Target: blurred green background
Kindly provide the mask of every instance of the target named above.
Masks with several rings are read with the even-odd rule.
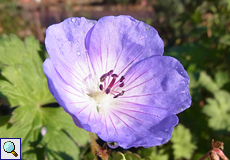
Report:
[[[154,160],[196,160],[200,158],[210,150],[212,139],[224,142],[226,156],[230,158],[230,76],[230,0],[123,0],[0,0],[0,138],[18,137],[22,138],[22,159],[81,159],[90,160],[94,158],[90,151],[89,136],[84,130],[75,127],[70,117],[58,105],[48,91],[46,79],[42,70],[42,63],[47,55],[44,45],[45,30],[51,24],[60,22],[66,18],[74,16],[79,17],[83,16],[89,19],[98,19],[103,16],[110,15],[130,15],[156,28],[165,43],[165,55],[173,56],[181,62],[189,74],[190,80],[190,91],[192,98],[192,107],[179,114],[180,124],[176,126],[171,140],[166,144],[158,147],[130,149],[131,153],[120,148],[111,151],[122,151],[125,155],[127,160],[146,158]],[[110,159],[122,159],[120,154],[113,152]],[[99,144],[103,144],[102,140],[98,140]]]

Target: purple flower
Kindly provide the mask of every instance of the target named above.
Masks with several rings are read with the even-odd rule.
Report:
[[[71,115],[76,125],[88,131],[96,133],[100,138],[107,142],[115,142],[120,146],[126,149],[132,147],[149,147],[159,145],[168,142],[171,137],[174,126],[178,124],[178,119],[176,115],[191,106],[191,99],[188,88],[189,82],[189,77],[180,62],[173,58],[166,56],[162,56],[164,45],[156,30],[150,26],[129,16],[108,16],[95,21],[82,18],[70,18],[58,24],[50,26],[47,30],[45,42],[47,50],[50,56],[43,64],[43,68],[48,80],[48,86],[52,94],[65,111]]]

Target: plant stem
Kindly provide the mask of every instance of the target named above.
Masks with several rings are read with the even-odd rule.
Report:
[[[209,157],[209,152],[211,151],[208,152],[201,158],[198,160],[204,160]]]
[[[108,160],[109,154],[109,153],[106,148],[102,148],[98,145],[96,141],[93,133],[91,132],[89,132],[91,140],[91,150],[94,155],[99,156],[103,159],[101,160]],[[95,157],[95,160],[97,160],[97,157]]]
[[[100,150],[99,146],[96,141],[93,133],[91,132],[89,132],[91,140],[91,149],[94,151],[92,151],[94,155],[96,150],[96,152],[97,152],[101,151]]]

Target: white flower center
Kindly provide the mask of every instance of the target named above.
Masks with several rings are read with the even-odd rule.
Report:
[[[113,72],[113,70],[108,71],[110,72],[104,74],[101,76],[99,81],[94,78],[89,78],[90,80],[86,82],[87,90],[88,93],[86,94],[89,96],[90,100],[95,107],[96,105],[97,112],[104,110],[104,111],[114,106],[114,103],[116,103],[118,97],[123,95],[125,91],[120,89],[124,86],[124,82],[123,82],[125,78],[124,76],[120,76],[122,77],[116,81],[118,77],[116,74],[112,74]]]

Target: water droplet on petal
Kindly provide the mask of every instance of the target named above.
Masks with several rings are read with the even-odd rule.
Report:
[[[79,57],[81,53],[78,51],[77,54]]]
[[[149,26],[146,26],[145,29],[147,32],[149,30]]]
[[[109,147],[114,149],[118,147],[118,143],[116,142],[107,142],[107,144]]]
[[[159,141],[162,141],[164,139],[160,137],[155,138]]]
[[[71,21],[74,22],[77,20],[74,18],[72,18]]]
[[[168,130],[169,129],[165,129],[166,133]]]
[[[168,140],[167,140],[163,143],[168,143],[170,141]]]
[[[146,142],[147,141],[143,140],[142,139],[141,144],[145,144]]]

